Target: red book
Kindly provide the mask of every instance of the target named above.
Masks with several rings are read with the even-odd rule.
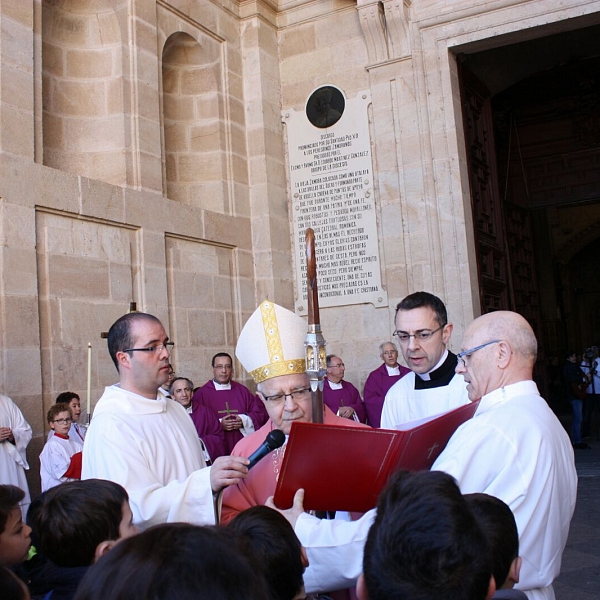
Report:
[[[291,507],[295,493],[300,487],[305,489],[304,506],[305,510],[365,512],[376,506],[377,498],[390,477],[395,471],[401,469],[413,471],[429,469],[443,450],[456,429],[475,414],[478,404],[478,400],[443,414],[403,424],[401,430],[349,428],[341,426],[309,423],[293,423],[287,444],[274,496],[274,504],[283,509]]]

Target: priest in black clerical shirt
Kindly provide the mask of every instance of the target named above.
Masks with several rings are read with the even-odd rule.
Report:
[[[381,427],[393,429],[403,423],[445,412],[469,402],[464,379],[454,373],[458,358],[447,349],[453,327],[448,321],[446,307],[438,297],[426,292],[416,292],[403,299],[396,308],[395,324],[396,328],[394,335],[397,339],[406,364],[412,371],[391,387],[386,396],[381,417]]]

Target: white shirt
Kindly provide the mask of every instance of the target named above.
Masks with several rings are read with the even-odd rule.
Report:
[[[586,374],[590,373],[590,362],[592,367],[595,372],[586,390],[586,394],[600,394],[600,367],[598,364],[598,359],[594,359],[593,361],[584,360],[580,365],[581,370]]]
[[[531,600],[554,600],[554,593],[551,584],[560,571],[561,557],[567,538],[570,520],[575,506],[577,481],[572,448],[567,434],[538,392],[534,381],[523,381],[483,396],[474,418],[459,427],[432,468],[454,475],[463,493],[482,492],[496,496],[508,504],[515,515],[523,559],[520,582],[517,587],[525,591]],[[318,590],[337,589],[353,585],[362,570],[362,550],[376,510],[371,510],[357,521],[349,523],[319,520],[307,514],[300,515],[295,528],[296,533],[307,552],[310,564],[304,576],[307,594]]]
[[[428,373],[426,378],[411,371],[394,384],[386,394],[381,417],[381,428],[393,429],[403,423],[439,414],[469,403],[466,385],[462,376],[455,374],[447,385],[432,386]],[[415,389],[418,377],[428,382],[423,389]],[[432,371],[436,371],[444,362],[448,356],[447,350],[439,363]]]
[[[400,375],[400,369],[398,364],[394,367],[390,367],[390,366],[386,364],[386,369],[389,376],[396,376]]]
[[[524,591],[538,589],[527,594],[531,598],[555,598],[551,585],[560,572],[561,561],[576,500],[577,478],[572,447],[567,433],[539,393],[534,381],[522,381],[497,390],[483,397],[474,418],[461,426],[452,438],[431,469],[445,471],[456,478],[463,493],[481,492],[498,497],[509,505],[515,517],[519,534],[519,553],[523,560],[519,583],[515,587]]]
[[[84,444],[82,479],[97,478],[112,480],[122,485],[128,491],[135,524],[143,529],[155,524],[180,521],[203,525],[216,523],[210,479],[210,468],[206,468],[199,439],[192,420],[180,404],[158,392],[156,400],[148,399],[114,385],[106,388],[96,407]]]

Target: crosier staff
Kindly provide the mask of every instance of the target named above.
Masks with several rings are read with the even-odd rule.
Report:
[[[308,227],[305,234],[306,247],[307,281],[308,309],[308,330],[305,342],[306,371],[310,378],[310,384],[312,395],[312,411],[314,423],[323,423],[324,414],[323,401],[323,382],[326,371],[326,343],[321,332],[319,309],[314,230]]]

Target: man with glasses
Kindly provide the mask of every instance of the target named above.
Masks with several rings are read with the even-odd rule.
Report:
[[[350,419],[364,423],[366,420],[366,412],[365,407],[359,392],[353,384],[344,380],[345,366],[342,359],[336,355],[331,354],[326,356],[327,375],[324,380],[323,397],[323,401],[334,413],[343,418]]]
[[[214,377],[196,391],[193,397],[194,401],[212,410],[218,417],[224,432],[225,448],[225,454],[230,454],[237,443],[245,437],[253,433],[267,421],[268,415],[261,401],[245,386],[232,380],[233,372],[233,362],[229,353],[221,352],[213,356],[211,363]]]
[[[385,397],[390,388],[398,381],[407,374],[410,373],[410,369],[398,363],[398,351],[396,345],[391,342],[384,342],[379,347],[379,354],[383,362],[379,367],[370,373],[364,387],[364,403],[368,418],[368,422],[372,427],[376,428],[380,427],[382,409]]]
[[[498,311],[478,317],[466,330],[456,370],[465,380],[470,401],[481,399],[474,417],[458,428],[431,469],[444,471],[455,478],[463,494],[480,492],[494,496],[505,502],[513,512],[519,533],[519,553],[523,559],[519,582],[515,587],[525,592],[530,600],[554,600],[553,581],[560,571],[561,561],[576,500],[577,480],[573,452],[568,435],[539,392],[532,376],[537,354],[537,340],[528,322],[515,312]],[[284,512],[308,554],[310,565],[305,574],[306,592],[350,585],[361,572],[363,547],[376,510],[371,510],[358,521],[333,525],[303,513],[301,492],[296,495],[293,508]]]
[[[241,440],[232,451],[235,456],[250,456],[264,441],[269,432],[274,429],[280,429],[287,437],[294,422],[312,422],[312,398],[310,390],[310,381],[306,371],[304,342],[308,326],[302,318],[290,311],[268,301],[263,301],[246,323],[239,337],[236,349],[236,355],[246,370],[257,384],[257,392],[269,415],[269,420],[255,433]],[[246,478],[237,485],[229,487],[223,495],[221,522],[226,523],[240,512],[252,506],[263,505],[268,497],[273,495],[285,447],[276,450],[257,463]],[[323,423],[355,427],[367,427],[363,424],[336,416],[325,404]]]
[[[397,339],[407,365],[412,371],[391,387],[386,396],[381,417],[381,427],[392,429],[400,424],[442,413],[468,403],[464,381],[454,373],[458,358],[447,348],[454,325],[448,322],[446,307],[440,299],[432,294],[420,291],[405,297],[398,305],[396,310],[394,335]]]
[[[108,350],[119,374],[119,384],[107,387],[97,404],[84,446],[82,477],[106,479],[120,484],[128,491],[135,524],[142,529],[158,523],[183,521],[198,524],[214,524],[216,519],[213,494],[243,478],[247,473],[248,460],[238,457],[219,457],[210,468],[206,468],[199,439],[191,419],[178,403],[165,397],[158,388],[168,380],[170,351],[173,345],[169,340],[162,324],[156,317],[143,313],[128,313],[111,325],[108,335]]]

